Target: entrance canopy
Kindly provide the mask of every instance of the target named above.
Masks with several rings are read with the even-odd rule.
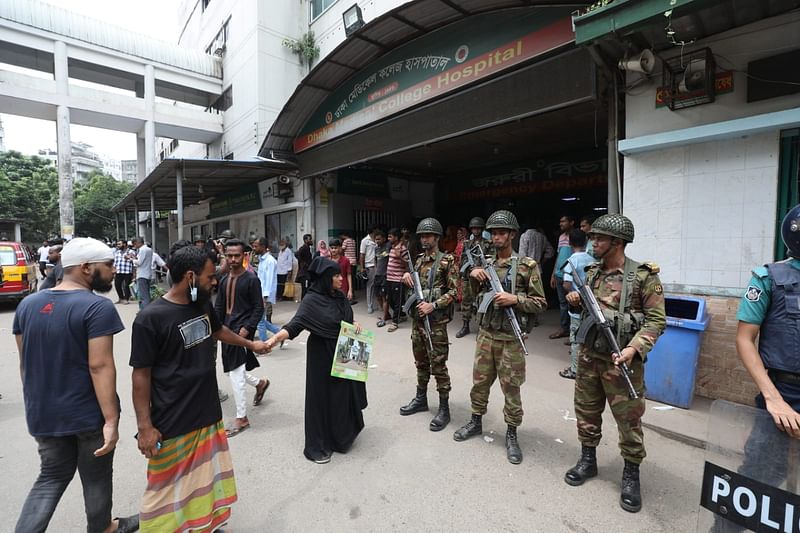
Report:
[[[230,193],[246,185],[254,185],[266,179],[286,174],[292,175],[296,173],[297,167],[293,163],[269,159],[247,160],[183,159],[165,159],[130,193],[111,209],[116,213],[125,212],[132,208],[136,210],[156,211],[177,211],[178,239],[183,238],[183,210],[185,205],[191,205]],[[153,241],[155,241],[155,229],[153,224]]]
[[[326,170],[333,161],[308,165],[303,160],[330,139],[341,137],[408,108],[421,106],[434,99],[441,100],[450,90],[489,78],[509,68],[564,47],[573,41],[570,12],[588,2],[565,3],[549,0],[417,0],[405,4],[373,20],[352,35],[318,64],[300,84],[270,129],[260,151],[261,156],[292,158],[305,150],[309,153],[299,158],[303,177]],[[487,31],[476,15],[495,16],[490,21],[498,31]]]
[[[255,184],[268,178],[295,172],[297,167],[289,162],[274,160],[242,160],[190,159],[165,159],[130,193],[119,202],[111,211],[118,212],[139,206],[149,211],[152,192],[156,210],[175,210],[186,205],[191,205],[236,190],[244,185]],[[178,204],[178,194],[182,195],[182,204]]]

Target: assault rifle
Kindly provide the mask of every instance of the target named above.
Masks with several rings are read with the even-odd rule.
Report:
[[[572,269],[572,282],[576,287],[592,321],[602,332],[611,348],[612,353],[621,354],[621,350],[613,331],[612,325],[604,315],[593,293],[580,278],[574,265],[568,259],[567,262]],[[631,381],[630,377],[633,373],[625,362],[621,362],[618,366],[625,381],[628,389],[628,393],[631,400],[640,398]]]
[[[408,314],[412,306],[427,301],[424,297],[419,274],[416,270],[410,254],[407,250],[404,255],[408,265],[409,272],[413,281],[413,291],[405,303],[403,307],[404,312]],[[430,324],[429,315],[425,315],[423,318],[424,331],[428,347],[431,352],[433,351],[432,337],[432,333]]]
[[[493,305],[493,300],[496,294],[506,292],[501,283],[493,265],[489,264],[480,245],[474,245],[470,251],[477,260],[477,267],[482,269],[488,274],[490,289],[484,296],[478,308],[478,313],[485,313],[490,305]],[[529,354],[525,345],[523,334],[515,313],[511,307],[504,307],[506,316],[510,323],[514,334],[518,341],[525,355],[528,356]]]

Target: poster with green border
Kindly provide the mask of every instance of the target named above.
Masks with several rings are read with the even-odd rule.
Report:
[[[369,364],[372,354],[374,339],[374,332],[366,330],[356,333],[356,327],[352,324],[342,321],[340,332],[335,348],[331,371],[331,376],[363,382],[367,382]]]

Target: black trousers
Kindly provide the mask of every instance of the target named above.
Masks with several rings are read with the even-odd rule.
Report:
[[[404,294],[404,286],[402,282],[387,281],[387,286],[389,306],[392,314],[392,321],[394,324],[398,324],[400,319],[403,303],[404,304],[403,298]]]
[[[130,287],[129,287],[132,280],[132,273],[124,274],[117,273],[115,276],[114,283],[115,289],[119,299],[126,301],[130,300],[131,294]]]
[[[279,301],[283,299],[284,289],[285,291],[285,285],[289,274],[277,274],[277,284],[276,301]]]

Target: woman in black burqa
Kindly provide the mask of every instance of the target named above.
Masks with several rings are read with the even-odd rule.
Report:
[[[321,464],[329,462],[332,452],[346,453],[364,426],[362,411],[367,405],[365,383],[331,376],[330,372],[342,321],[353,323],[353,312],[350,304],[340,289],[342,281],[341,271],[337,263],[324,257],[318,257],[313,259],[308,271],[311,284],[294,317],[275,335],[266,342],[271,349],[287,338],[293,339],[304,330],[308,330],[305,404],[305,445],[304,454],[308,459]]]

